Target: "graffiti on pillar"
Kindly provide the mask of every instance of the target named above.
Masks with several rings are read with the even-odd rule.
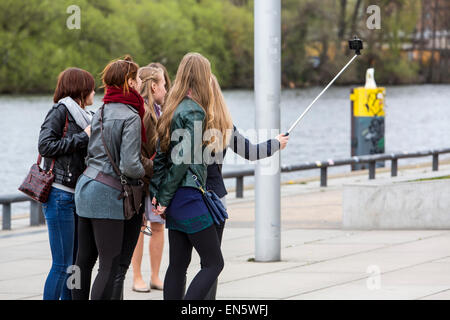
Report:
[[[384,97],[381,91],[382,90],[376,91],[371,91],[367,93],[366,101],[365,106],[370,117],[371,116],[380,116],[385,113],[384,112],[384,107],[383,103]]]
[[[366,141],[370,142],[370,147],[369,154],[378,154],[384,152],[384,117],[373,117],[370,122],[368,127],[362,131],[362,135]]]

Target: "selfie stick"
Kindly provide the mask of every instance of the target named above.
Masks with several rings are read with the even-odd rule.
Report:
[[[311,103],[306,109],[294,123],[284,135],[287,136],[289,135],[291,131],[295,128],[300,121],[311,108],[313,105],[321,96],[334,82],[350,64],[355,60],[358,55],[360,55],[360,50],[356,49],[356,53],[353,57],[343,68],[334,78],[320,93]],[[355,50],[351,46],[350,48],[354,50]],[[359,49],[362,49],[362,45],[361,48]]]

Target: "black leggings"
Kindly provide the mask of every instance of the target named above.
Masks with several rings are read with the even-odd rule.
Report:
[[[135,215],[130,221],[106,219],[93,219],[78,217],[78,252],[76,261],[76,265],[80,268],[80,289],[72,289],[72,296],[73,300],[88,300],[89,296],[92,272],[98,256],[99,260],[99,270],[96,278],[92,286],[91,300],[107,300],[111,299],[114,285],[114,278],[118,270],[120,265],[124,264],[128,267],[130,263],[132,254],[139,235],[140,223],[142,220],[142,215]]]
[[[218,279],[216,279],[216,280],[211,288],[205,298],[205,300],[216,300],[216,296],[218,283]],[[225,223],[224,221],[221,225],[217,225],[215,224],[216,229],[219,241],[220,246],[221,245],[223,233],[225,225]],[[200,266],[203,268],[203,265]]]
[[[169,237],[169,266],[165,276],[164,285],[164,300],[179,300],[183,299],[190,300],[203,300],[206,296],[217,279],[224,266],[224,262],[220,247],[220,243],[215,226],[213,225],[192,235],[175,230],[169,230],[168,239]],[[186,278],[186,272],[191,260],[192,248],[195,248],[200,256],[202,268],[193,279],[184,297],[184,293]]]

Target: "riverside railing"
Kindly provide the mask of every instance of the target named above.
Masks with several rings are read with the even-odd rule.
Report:
[[[362,164],[368,163],[369,179],[375,179],[376,167],[376,162],[385,161],[391,161],[391,176],[397,176],[398,164],[398,159],[415,158],[432,156],[432,171],[438,171],[439,165],[439,155],[442,154],[450,153],[450,148],[443,149],[431,150],[416,152],[408,152],[357,156],[345,159],[308,162],[296,165],[286,165],[281,167],[281,173],[289,172],[320,169],[320,187],[327,187],[327,171],[329,167]],[[2,214],[2,230],[11,230],[11,203],[30,201],[30,225],[33,226],[45,223],[45,220],[43,216],[41,204],[20,193],[0,196],[0,203],[3,207]],[[227,179],[236,178],[236,198],[243,198],[244,182],[244,177],[254,175],[254,169],[246,169],[244,170],[228,171],[223,173],[223,178]]]
[[[22,193],[15,193],[17,194],[0,195],[0,203],[2,206],[2,230],[11,230],[11,207],[12,203],[25,202],[30,202],[30,226],[35,226],[40,225],[46,223],[42,211],[42,207],[40,203],[31,199],[31,198]]]
[[[438,171],[439,163],[439,155],[442,154],[450,153],[450,148],[443,149],[431,150],[416,152],[407,152],[358,156],[345,159],[335,160],[330,159],[325,161],[308,162],[296,165],[285,165],[281,167],[281,173],[298,171],[320,169],[320,187],[327,187],[327,173],[329,167],[342,166],[360,164],[368,164],[369,179],[375,179],[376,167],[376,162],[387,161],[391,161],[391,177],[397,176],[398,166],[398,159],[413,158],[432,156],[432,171]],[[254,169],[246,169],[244,170],[228,171],[223,173],[223,177],[227,179],[234,178],[236,179],[236,198],[243,198],[244,182],[244,177],[254,175]]]

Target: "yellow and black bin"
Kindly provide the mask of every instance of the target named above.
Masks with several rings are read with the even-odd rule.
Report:
[[[351,106],[351,156],[358,156],[384,153],[385,149],[385,112],[384,108],[385,94],[385,88],[376,86],[373,76],[373,69],[368,69],[366,76],[366,83],[365,87],[360,87],[352,89],[350,96]],[[352,166],[352,170],[359,170],[367,168],[368,164],[356,164]],[[380,161],[376,163],[376,167],[384,167],[384,161]]]

